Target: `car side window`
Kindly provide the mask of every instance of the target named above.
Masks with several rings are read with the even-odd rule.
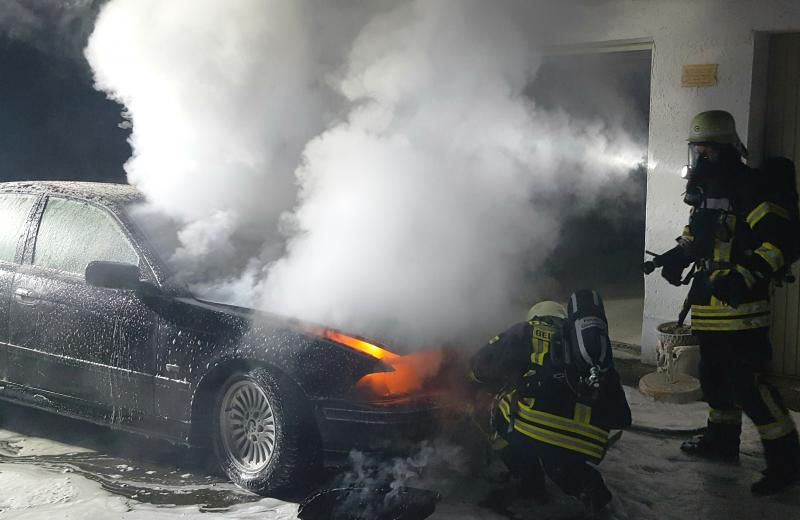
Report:
[[[0,261],[10,262],[14,262],[17,246],[20,236],[24,233],[26,220],[37,197],[33,195],[17,194],[12,194],[0,194]]]
[[[33,264],[38,266],[45,267],[82,275],[90,261],[112,261],[138,265],[140,259],[117,222],[110,214],[85,202],[51,197],[47,202],[40,224],[34,251]]]

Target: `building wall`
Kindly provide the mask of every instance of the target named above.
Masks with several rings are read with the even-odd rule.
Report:
[[[762,86],[758,76],[764,65],[755,59],[757,77],[754,85],[754,57],[763,57],[760,32],[800,31],[800,0],[611,0],[595,4],[588,23],[584,21],[579,32],[571,34],[564,43],[585,43],[624,40],[649,40],[653,43],[646,223],[646,247],[659,253],[672,247],[688,217],[688,207],[681,202],[684,183],[678,173],[686,160],[686,138],[690,119],[696,112],[712,109],[724,109],[734,114],[741,139],[759,149],[763,117]],[[658,274],[646,278],[642,343],[642,357],[645,362],[655,363],[655,327],[658,323],[676,319],[687,289],[669,286]],[[681,88],[680,81],[682,64],[718,63],[718,86],[703,88]]]

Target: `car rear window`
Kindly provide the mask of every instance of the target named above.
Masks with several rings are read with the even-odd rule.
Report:
[[[84,202],[50,197],[45,208],[37,236],[33,261],[34,265],[55,269],[72,273],[83,274],[90,261],[111,261],[138,265],[139,261],[138,256],[117,222],[111,215],[101,209]]]
[[[25,224],[33,204],[37,196],[20,194],[0,194],[0,261],[11,262],[15,260],[16,249],[20,237],[25,230]]]

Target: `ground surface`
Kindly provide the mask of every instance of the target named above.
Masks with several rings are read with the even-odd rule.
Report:
[[[632,345],[641,345],[643,308],[644,301],[642,295],[623,298],[607,298],[604,300],[607,317],[609,324],[609,333],[612,340]]]
[[[193,452],[178,450],[157,442],[110,432],[98,427],[3,404],[4,427],[0,431],[0,519],[127,519],[222,518],[295,519],[298,505],[253,496],[208,473]],[[800,487],[776,497],[752,499],[747,488],[762,466],[760,447],[753,428],[748,425],[744,437],[742,462],[736,466],[698,462],[682,455],[677,447],[686,434],[655,434],[651,428],[689,430],[703,425],[705,418],[704,404],[666,405],[649,402],[631,388],[627,388],[638,430],[628,431],[610,451],[601,468],[616,497],[608,519],[742,519],[779,520],[800,518]],[[478,506],[490,489],[497,487],[498,465],[493,466],[495,475],[468,476],[462,467],[449,473],[453,457],[450,451],[445,458],[432,455],[428,460],[437,475],[435,481],[445,496],[431,519],[535,519],[580,518],[580,508],[574,500],[554,492],[554,503],[539,508],[522,503],[512,504],[506,517]]]

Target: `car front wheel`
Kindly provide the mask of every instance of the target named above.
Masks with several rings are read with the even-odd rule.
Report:
[[[303,393],[293,382],[264,368],[255,368],[248,371],[234,373],[224,383],[217,396],[214,418],[213,436],[215,453],[222,469],[235,484],[262,495],[285,496],[306,490],[318,474],[321,455],[316,426]]]

